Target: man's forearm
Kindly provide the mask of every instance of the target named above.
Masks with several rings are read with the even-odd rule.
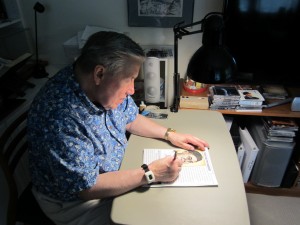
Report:
[[[164,138],[167,128],[164,127],[156,123],[150,119],[145,117],[141,115],[138,115],[136,119],[131,123],[127,125],[127,131],[128,131],[133,134],[135,134],[141,136],[155,138]]]

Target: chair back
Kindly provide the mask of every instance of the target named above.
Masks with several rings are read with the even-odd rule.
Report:
[[[0,167],[2,171],[5,182],[2,182],[7,185],[8,195],[8,201],[7,214],[6,216],[7,220],[7,224],[15,224],[16,220],[17,205],[18,195],[18,190],[16,181],[14,173],[19,162],[22,157],[27,149],[26,133],[26,129],[27,111],[23,113],[11,123],[0,137]]]
[[[4,184],[6,185],[5,189],[8,193],[6,213],[6,225],[14,225],[18,222],[20,222],[33,225],[38,224],[38,225],[43,224],[43,225],[54,224],[43,212],[40,208],[31,191],[31,182],[28,161],[28,152],[27,131],[27,119],[28,111],[25,111],[14,120],[4,131],[0,138],[0,165],[1,179],[4,178]]]

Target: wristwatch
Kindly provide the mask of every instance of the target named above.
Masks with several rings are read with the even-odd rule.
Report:
[[[177,131],[171,128],[168,128],[164,136],[164,139],[168,141],[170,131],[171,132],[175,132]]]
[[[149,184],[153,183],[154,181],[155,183],[155,177],[152,171],[150,169],[149,171],[148,165],[144,164],[141,166],[142,168],[145,172],[145,176],[148,183]]]

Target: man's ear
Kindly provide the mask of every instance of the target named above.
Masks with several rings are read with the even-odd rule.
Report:
[[[100,84],[102,79],[103,79],[104,73],[105,68],[101,65],[97,65],[94,70],[93,74],[93,78],[95,82],[96,85],[99,85]]]

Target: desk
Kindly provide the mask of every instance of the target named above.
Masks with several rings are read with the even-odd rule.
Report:
[[[272,117],[277,117],[290,118],[296,120],[297,124],[300,124],[300,111],[291,111],[291,103],[285,104],[269,108],[265,108],[260,112],[237,112],[234,110],[216,110],[225,115],[231,116],[237,118],[243,117],[243,121],[247,121],[247,118],[255,116],[261,117],[265,116]],[[251,184],[249,181],[245,186],[248,193],[264,194],[271,195],[278,195],[287,196],[300,197],[300,190],[299,186],[294,186],[290,188],[278,188],[264,187]],[[295,138],[296,144],[293,155],[293,160],[300,166],[300,148],[297,146],[300,145],[300,133],[298,133]],[[288,92],[290,97],[296,97],[300,96],[300,88],[294,87],[285,87]],[[199,94],[193,94],[185,91],[183,87],[181,90],[181,95],[186,96],[194,96],[203,97],[209,94],[207,90]],[[296,178],[295,185],[296,185],[299,178]],[[183,83],[183,80],[181,80],[181,88]],[[255,86],[252,87],[255,88]]]
[[[121,196],[115,198],[113,202],[111,217],[113,222],[117,224],[158,225],[175,224],[188,225],[202,224],[217,225],[250,225],[247,202],[244,185],[233,142],[229,133],[225,122],[221,113],[215,111],[197,110],[181,110],[177,113],[172,113],[168,110],[161,110],[169,114],[168,120],[154,120],[167,127],[171,127],[182,133],[189,133],[195,135],[208,141],[210,145],[210,154],[218,182],[218,187],[184,187],[144,188],[140,187],[135,190]],[[143,148],[172,148],[168,142],[131,135],[124,159],[121,166],[121,170],[137,168],[142,164]]]

